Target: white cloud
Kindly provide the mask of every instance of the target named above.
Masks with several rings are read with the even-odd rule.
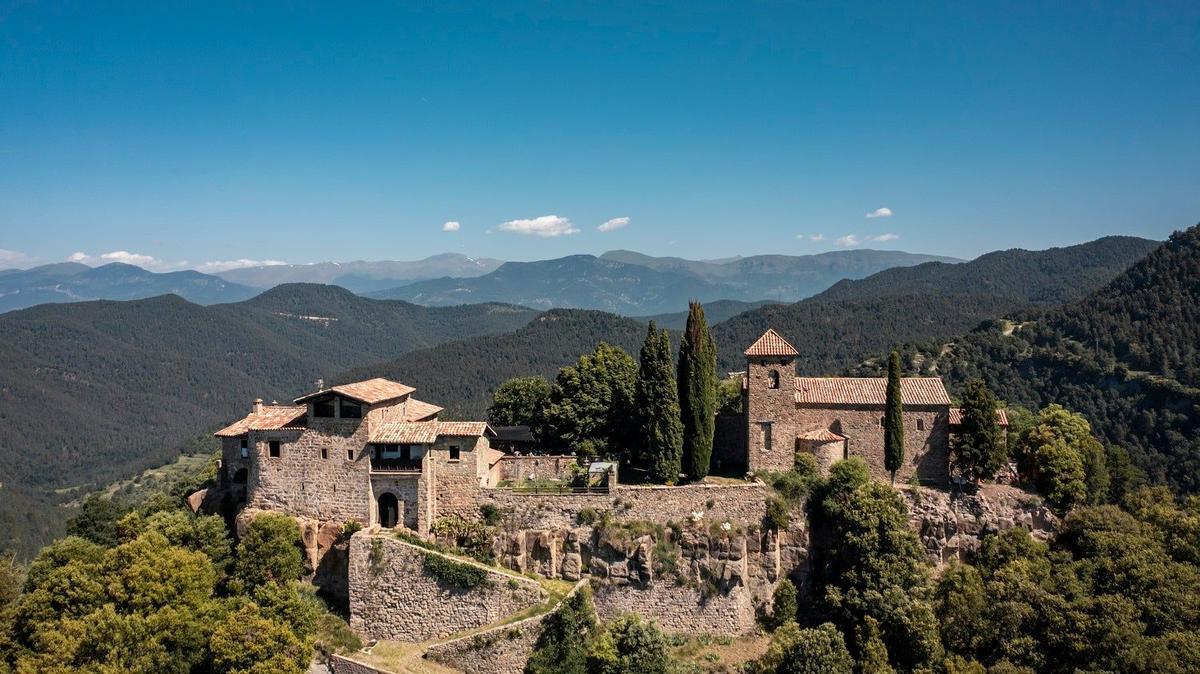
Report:
[[[882,207],[874,210],[874,211],[867,213],[865,217],[870,218],[877,218],[890,217],[894,214],[891,209],[886,207]]]
[[[597,227],[598,231],[603,232],[608,232],[627,226],[630,222],[630,218],[626,216],[607,220]]]
[[[456,221],[446,221],[442,227],[442,231],[447,232],[455,232],[459,231],[461,226],[460,222]]]
[[[497,228],[501,231],[511,232],[524,235],[529,235],[541,237],[554,237],[579,233],[579,229],[575,227],[569,219],[555,215],[546,215],[531,219],[520,219],[508,221],[500,224]]]
[[[896,240],[900,238],[899,235],[892,233],[886,233],[871,237],[872,241],[880,242],[884,242]]]
[[[854,234],[847,234],[835,240],[837,244],[843,247],[851,247],[859,245],[861,242],[858,236]]]
[[[3,249],[0,249],[0,269],[17,267],[19,268],[29,264],[32,260],[25,254],[21,252]]]
[[[809,237],[810,240],[816,242],[824,241],[826,237],[822,234],[816,234]]]
[[[272,260],[255,260],[242,258],[242,259],[222,261],[208,261],[196,266],[194,270],[204,273],[216,273],[236,269],[255,267],[288,265],[286,261]]]

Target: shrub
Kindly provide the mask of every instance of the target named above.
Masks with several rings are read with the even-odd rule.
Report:
[[[488,582],[487,571],[473,565],[459,562],[437,554],[425,553],[422,567],[442,584],[462,589],[473,589],[486,586]]]
[[[784,578],[776,587],[773,594],[773,608],[769,627],[776,629],[789,622],[793,622],[797,619],[798,603],[797,587],[789,580]]]
[[[299,528],[295,519],[289,516],[275,513],[269,513],[254,518],[248,525],[246,534],[238,546],[235,567],[235,576],[250,588],[268,582],[288,582],[299,579],[304,574],[304,564],[300,546],[301,542]]]
[[[596,509],[589,506],[586,506],[577,513],[576,519],[579,524],[592,524],[596,522],[600,519],[600,514]]]
[[[820,471],[819,464],[815,456],[807,452],[800,451],[795,453],[793,472],[802,477],[809,478],[818,476]]]
[[[350,520],[345,522],[342,528],[342,535],[348,537],[363,529],[363,524],[356,520]]]
[[[493,559],[491,548],[494,533],[491,528],[480,522],[468,520],[458,515],[452,515],[438,519],[430,528],[430,532],[440,541],[445,541],[468,555],[486,563],[491,563]]]
[[[485,525],[490,526],[497,526],[503,521],[503,511],[496,505],[489,503],[484,503],[479,508],[482,519]]]
[[[769,527],[777,531],[781,531],[786,530],[790,522],[790,515],[788,506],[784,500],[774,496],[770,496],[766,503],[766,522]]]

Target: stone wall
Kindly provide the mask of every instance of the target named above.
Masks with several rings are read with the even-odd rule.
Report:
[[[545,621],[561,607],[561,602],[553,611],[507,625],[503,625],[480,633],[432,645],[425,653],[426,658],[469,674],[519,674],[523,672],[534,647],[544,628]],[[581,581],[564,597],[564,601],[582,588],[586,581]]]
[[[793,405],[795,429],[824,428],[847,437],[846,454],[850,457],[860,457],[867,463],[875,480],[891,481],[890,473],[884,466],[884,430],[880,422],[884,414],[884,406],[847,406],[807,405],[799,408]],[[904,408],[905,442],[904,464],[897,473],[897,482],[905,482],[915,474],[923,483],[944,484],[948,483],[948,462],[949,406],[909,406]]]
[[[644,618],[657,622],[662,629],[670,633],[735,635],[750,634],[757,628],[754,603],[750,591],[744,587],[733,588],[727,592],[704,595],[698,588],[669,582],[657,582],[643,588],[627,586],[601,586],[596,589],[594,601],[599,620],[608,622],[628,613],[636,613]]]
[[[379,669],[350,658],[335,654],[331,654],[329,664],[333,674],[393,674],[385,670]]]
[[[969,494],[959,490],[948,491],[922,488],[915,490],[906,487],[900,490],[909,505],[911,515],[910,525],[917,533],[929,556],[930,562],[940,567],[952,560],[964,560],[979,547],[980,540],[987,534],[1003,531],[1019,526],[1028,529],[1035,538],[1047,541],[1058,528],[1059,520],[1043,503],[1041,498],[1018,488],[1004,485],[985,485],[978,492]]]
[[[643,520],[663,525],[684,520],[695,512],[701,512],[710,520],[749,524],[760,524],[765,514],[766,485],[756,483],[699,484],[676,486],[618,486],[607,494],[531,494],[502,489],[482,490],[479,495],[480,503],[491,503],[506,512],[506,521],[511,527],[529,529],[568,528],[576,526],[579,512],[585,508],[610,512],[616,520]]]
[[[479,518],[478,507],[481,481],[487,472],[485,457],[488,441],[483,438],[441,436],[431,448],[424,461],[424,471],[431,484],[433,498],[430,524],[443,517],[454,515],[473,520]],[[449,459],[451,447],[458,447],[460,459],[456,460]]]
[[[416,641],[443,638],[461,631],[482,627],[525,609],[544,599],[546,593],[536,581],[478,565],[487,572],[487,582],[479,587],[468,589],[446,586],[423,568],[426,555],[434,555],[453,559],[399,540],[390,535],[363,531],[351,537],[349,555],[350,627],[365,638]]]
[[[370,459],[366,451],[367,427],[361,420],[313,420],[314,428],[268,431],[250,431],[249,436],[253,461],[249,476],[246,505],[251,508],[280,511],[321,521],[340,521],[356,520],[365,524],[371,522],[373,500],[370,491]],[[280,442],[280,457],[269,457],[269,443],[272,439]]]
[[[414,531],[420,531],[419,513],[420,474],[413,474],[382,473],[371,475],[371,485],[375,503],[372,510],[375,515],[371,522],[378,523],[378,500],[384,493],[390,493],[396,496],[398,503],[398,524]]]
[[[572,466],[578,465],[578,458],[572,455],[563,456],[557,455],[526,455],[522,456],[512,455],[506,455],[497,462],[497,479],[518,481],[528,479],[532,476],[537,479],[564,479],[570,477]]]

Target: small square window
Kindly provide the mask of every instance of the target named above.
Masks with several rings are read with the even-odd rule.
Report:
[[[327,459],[328,457],[328,449],[326,448],[321,448],[320,453],[321,459]]]
[[[918,419],[917,422],[917,428],[920,432],[925,430],[925,423],[923,419]]]
[[[280,442],[275,440],[268,442],[269,448],[269,456],[273,458],[278,458],[281,454]]]
[[[354,460],[354,450],[350,449],[351,450],[347,450],[347,460],[352,461]]]
[[[460,448],[457,446],[449,446],[449,461],[453,461],[456,462],[460,460],[461,456]]]

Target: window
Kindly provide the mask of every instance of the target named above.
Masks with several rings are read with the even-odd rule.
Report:
[[[886,416],[882,416],[881,418],[880,416],[879,424],[881,428],[885,428],[886,426]]]
[[[332,397],[314,402],[313,409],[313,416],[320,418],[331,418],[335,417],[335,412],[334,399]]]
[[[917,426],[917,430],[922,431],[926,430],[925,429],[925,423],[923,419],[918,419],[916,424]]]
[[[459,446],[455,445],[451,445],[449,448],[449,460],[455,462],[459,461],[461,453]]]
[[[762,431],[763,445],[763,449],[769,452],[772,448],[772,430],[773,424],[769,420],[764,422],[760,422],[760,426]]]
[[[241,458],[248,458],[249,453],[248,442],[248,438],[242,438],[240,441],[240,454]]]
[[[327,459],[328,457],[328,449],[326,448],[321,448],[320,453],[321,459]]]
[[[281,454],[280,441],[273,440],[268,442],[269,448],[269,456],[273,458],[279,458]]]
[[[348,450],[347,451],[347,460],[352,461],[354,461],[354,450],[350,449]]]
[[[768,384],[769,388],[774,389],[778,389],[780,384],[779,379],[780,381],[779,372],[776,370],[771,370],[768,375]]]
[[[362,405],[358,402],[345,399],[341,399],[340,404],[340,417],[346,419],[358,419],[362,418]]]

